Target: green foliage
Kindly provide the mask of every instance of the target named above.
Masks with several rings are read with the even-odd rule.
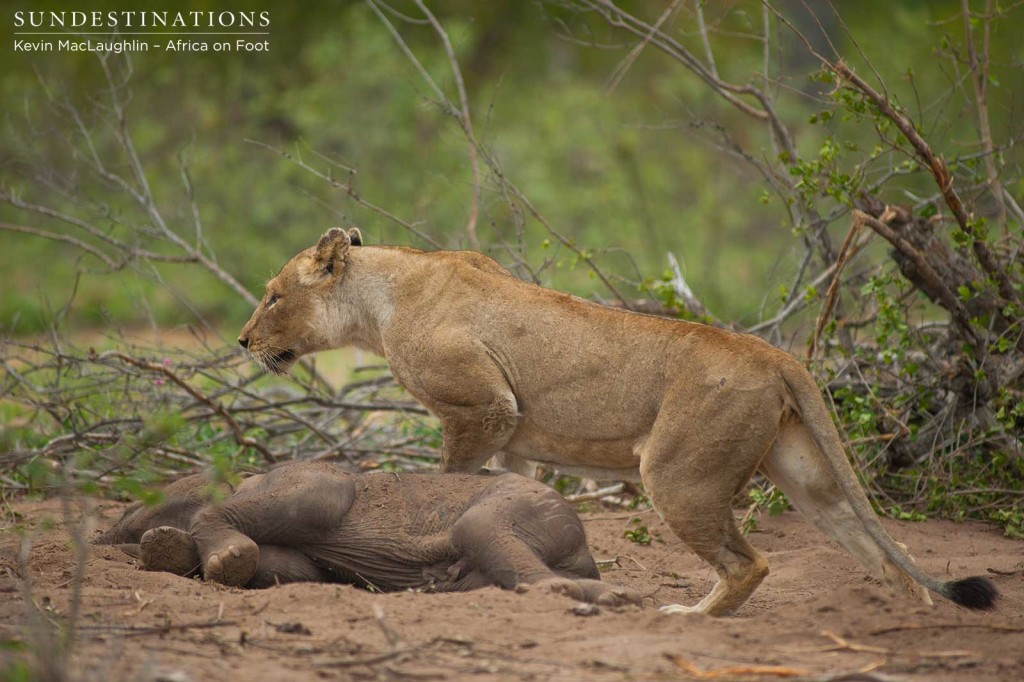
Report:
[[[893,518],[920,521],[932,515],[956,520],[981,519],[1001,526],[1008,537],[1024,538],[1024,461],[1004,454],[966,453],[949,453],[942,458],[943,466],[941,470],[916,467],[889,474],[879,481],[896,494],[913,495],[924,500],[919,509],[906,510],[896,504],[886,511]]]
[[[555,488],[560,494],[565,495],[571,494],[578,490],[582,484],[582,479],[576,476],[568,475],[561,475],[555,476],[553,472],[550,472],[544,476],[544,481]]]
[[[434,449],[440,449],[443,439],[440,424],[437,420],[408,419],[403,421],[400,425],[402,432],[412,440],[426,447]]]
[[[931,347],[937,340],[908,324],[909,307],[904,304],[909,291],[907,282],[893,273],[872,275],[860,290],[875,303],[876,316],[872,328],[874,344],[857,349],[865,367],[877,356],[885,373],[872,374],[866,391],[843,385],[831,391],[840,419],[863,461],[874,462],[868,472],[896,503],[885,506],[883,512],[895,519],[919,521],[933,515],[956,519],[982,519],[999,524],[1009,536],[1019,535],[1024,511],[1024,468],[1020,460],[1000,450],[958,449],[954,440],[947,443],[949,449],[930,452],[909,466],[885,466],[885,460],[877,457],[877,444],[890,439],[898,416],[907,431],[893,439],[920,454],[935,438],[933,429],[924,442],[920,440],[921,429],[934,427],[935,413],[944,409],[945,400],[937,400],[938,392],[948,387],[918,380],[922,350]],[[1018,392],[999,386],[993,405],[995,417],[1007,433],[1020,433],[1024,422],[1024,402]],[[958,287],[958,297],[966,303],[989,286],[984,283],[972,282]],[[984,379],[985,371],[981,366],[974,371],[974,380]],[[1010,347],[996,343],[991,350],[1005,353]]]
[[[657,536],[657,534],[652,535],[647,526],[642,523],[641,519],[637,518],[632,518],[630,523],[633,527],[624,531],[623,536],[630,541],[642,545],[650,545]]]
[[[760,488],[754,485],[749,492],[749,496],[752,503],[757,505],[758,508],[765,510],[772,516],[778,515],[789,509],[789,502],[785,495],[779,490],[773,487],[767,494]]]
[[[849,206],[860,187],[861,178],[858,170],[848,171],[842,170],[841,163],[847,153],[857,150],[857,145],[851,141],[841,145],[829,134],[823,141],[817,153],[817,158],[806,160],[793,160],[784,152],[779,159],[789,164],[789,174],[798,178],[794,188],[808,208],[815,208],[820,197],[830,197],[840,204]]]
[[[30,664],[22,660],[14,660],[3,663],[0,667],[0,678],[9,682],[33,682],[36,678]],[[5,650],[15,652],[20,652],[25,651],[26,645],[22,642],[18,640],[4,640],[0,642],[0,650]]]
[[[1024,397],[1019,393],[1013,392],[1004,387],[999,387],[995,405],[996,409],[995,416],[1009,433],[1024,433]]]
[[[904,510],[898,505],[893,505],[887,509],[888,515],[892,518],[897,520],[906,521],[921,522],[927,519],[927,516],[923,513],[911,510]]]
[[[642,507],[648,509],[652,507],[649,497],[645,494],[639,494],[633,496],[628,505],[628,509],[632,510],[636,510]]]
[[[140,501],[147,506],[156,506],[164,501],[164,496],[162,490],[146,485],[156,483],[144,470],[138,470],[134,476],[124,476],[117,479],[113,485],[113,490],[127,495],[132,499]]]

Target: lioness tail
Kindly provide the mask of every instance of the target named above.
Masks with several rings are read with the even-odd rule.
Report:
[[[992,610],[999,592],[987,578],[977,576],[951,581],[941,581],[929,575],[916,566],[907,553],[892,539],[879,522],[847,458],[837,430],[814,382],[804,368],[794,360],[784,365],[783,378],[796,402],[801,420],[830,467],[833,475],[857,518],[887,558],[922,586],[963,607],[978,610]]]

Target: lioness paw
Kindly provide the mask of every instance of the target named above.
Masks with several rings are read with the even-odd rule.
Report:
[[[658,610],[663,613],[670,614],[676,614],[699,613],[700,611],[695,607],[688,606],[677,604],[672,604],[659,607]]]

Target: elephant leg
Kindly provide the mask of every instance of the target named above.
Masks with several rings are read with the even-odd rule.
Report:
[[[259,545],[260,556],[257,570],[246,586],[250,588],[265,588],[295,582],[333,582],[331,573],[297,548],[277,545]]]
[[[558,493],[538,483],[529,482],[518,476],[510,475],[497,478],[483,498],[463,514],[452,530],[452,543],[466,565],[472,568],[471,574],[486,579],[487,583],[510,589],[520,585],[534,585],[553,592],[563,593],[575,599],[606,603],[639,602],[639,595],[600,582],[597,568],[587,549],[582,525],[571,508]]]
[[[260,565],[260,546],[273,545],[296,547],[320,541],[334,528],[338,526],[354,500],[354,487],[350,477],[332,464],[324,462],[286,464],[266,474],[247,479],[236,493],[222,503],[205,507],[195,515],[190,531],[198,549],[205,578],[230,585],[243,586],[254,578]]]
[[[151,571],[166,571],[181,576],[191,575],[201,567],[201,563],[195,542],[189,532],[170,526],[162,526],[148,530],[143,535],[139,543],[140,557],[145,568]]]
[[[244,586],[250,588],[263,588],[295,582],[331,582],[331,574],[296,548],[273,545],[259,545],[258,566],[252,577]],[[202,565],[195,542],[189,532],[165,526],[149,530],[143,537],[139,546],[142,561],[147,570],[168,572],[183,576],[187,576],[197,571]]]

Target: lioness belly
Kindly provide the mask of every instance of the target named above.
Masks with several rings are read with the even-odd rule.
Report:
[[[590,478],[638,480],[639,450],[646,438],[614,439],[593,440],[584,438],[574,438],[534,428],[525,423],[517,429],[504,450],[514,456],[553,466],[565,472]]]

